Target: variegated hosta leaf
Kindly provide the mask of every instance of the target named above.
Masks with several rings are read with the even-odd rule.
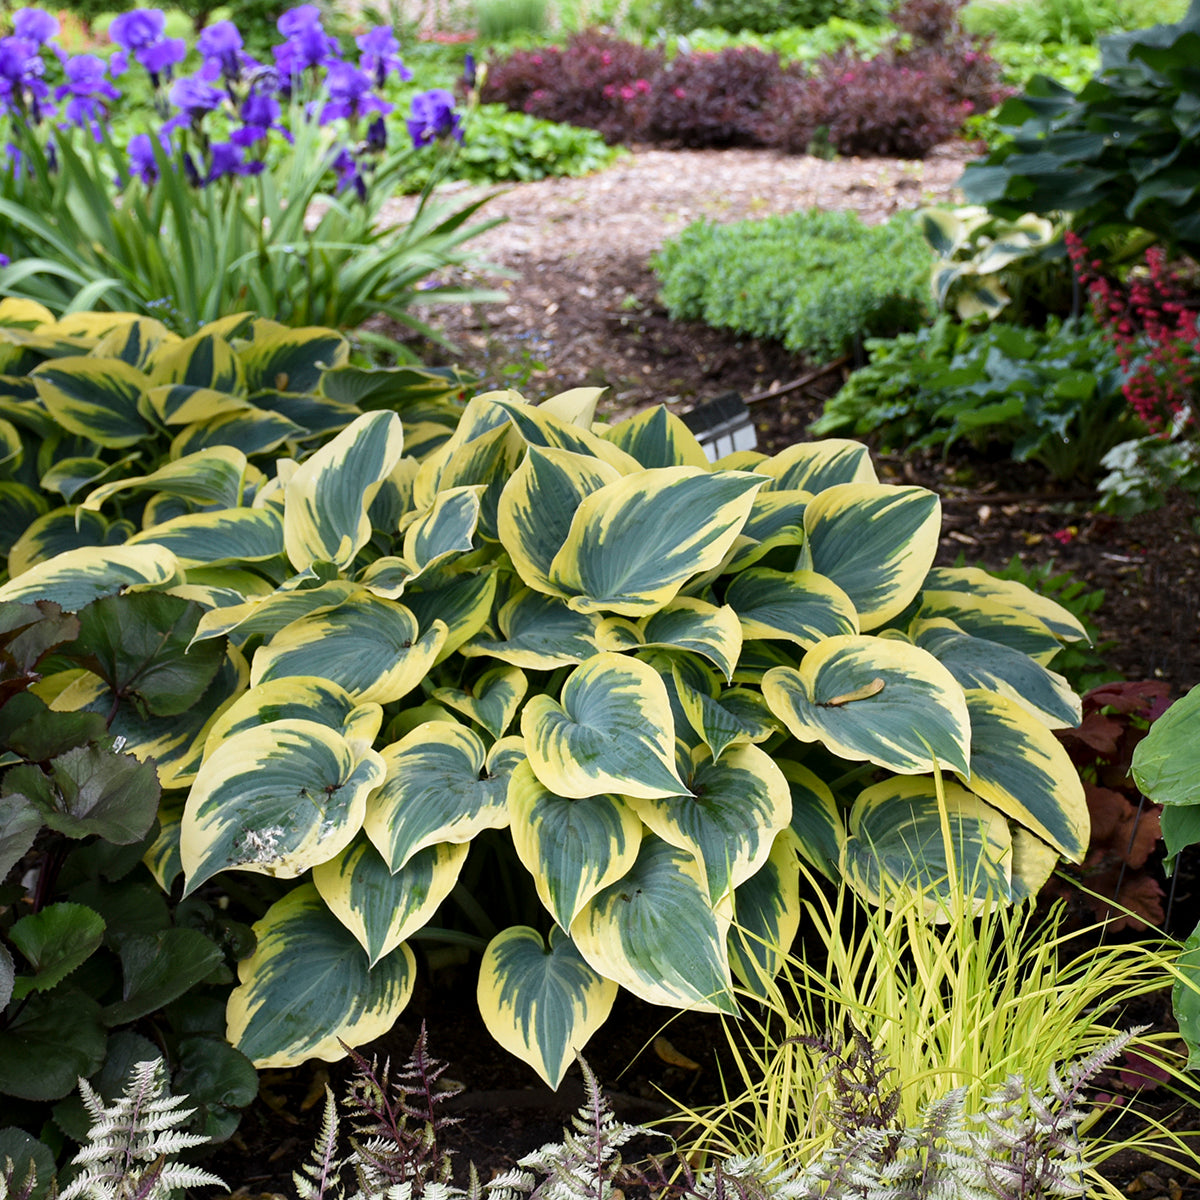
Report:
[[[378,597],[390,600],[397,600],[401,598],[410,581],[416,577],[419,572],[415,565],[398,556],[383,556],[370,563],[357,575],[356,580],[360,585]]]
[[[799,668],[773,668],[763,677],[762,688],[767,704],[799,741],[819,741],[837,756],[853,761],[867,760],[904,775],[924,773],[938,765],[961,771],[969,771],[970,725],[963,690],[947,669],[925,650],[897,640],[864,636],[842,636],[827,639],[807,652]]]
[[[768,491],[803,490],[814,495],[839,484],[874,484],[878,481],[866,446],[860,442],[844,439],[832,438],[814,442],[798,443],[752,467],[755,472],[769,477]]]
[[[427,923],[454,887],[469,850],[469,844],[438,844],[419,851],[395,874],[362,832],[339,855],[313,868],[313,883],[333,914],[347,927],[367,953],[372,968]]]
[[[207,740],[205,751],[210,756],[220,743],[237,734],[275,721],[298,719],[314,721],[338,732],[343,731],[351,714],[357,711],[355,701],[343,687],[325,678],[292,676],[259,684],[238,697],[213,725]],[[376,714],[376,735],[382,718],[382,711],[377,704],[360,706]]]
[[[241,502],[247,467],[246,457],[242,452],[228,446],[215,446],[208,450],[169,462],[150,474],[117,480],[101,486],[89,494],[82,504],[82,508],[98,511],[109,498],[124,491],[146,490],[222,508],[236,508]]]
[[[247,390],[251,393],[266,389],[296,393],[317,392],[325,371],[348,363],[350,349],[347,339],[334,330],[322,327],[292,327],[261,318],[254,321],[252,337],[237,352],[245,374]]]
[[[369,793],[382,783],[387,769],[381,756],[369,749],[356,755],[342,734],[314,721],[288,719],[244,731],[220,743],[203,764],[189,795],[183,822],[181,854],[187,878],[186,895],[220,870],[236,868],[291,879],[340,852],[362,827]]]
[[[404,558],[415,567],[418,574],[453,555],[466,553],[472,550],[475,531],[479,521],[482,485],[449,489],[440,493],[433,505],[406,528],[404,543]]]
[[[298,572],[316,562],[332,562],[346,568],[372,535],[368,509],[378,489],[402,457],[403,435],[399,418],[393,413],[379,410],[360,417],[305,461],[288,482],[285,497],[284,534],[288,556]]]
[[[387,1032],[408,1003],[416,977],[415,959],[407,946],[402,946],[371,968],[366,954],[350,932],[325,907],[314,885],[305,883],[292,890],[253,925],[257,948],[238,965],[240,983],[230,995],[227,1010],[227,1039],[260,1069],[293,1067],[313,1057],[335,1062],[346,1054],[342,1044],[361,1045]]]
[[[548,790],[537,780],[528,762],[521,763],[513,772],[508,790],[508,806],[511,817],[510,832],[519,858],[533,877],[539,898],[561,927],[566,930],[584,905],[604,887],[622,877],[636,862],[643,832],[642,823],[631,804],[618,795],[597,795],[582,799],[561,798]]]
[[[195,388],[211,389],[226,394],[243,392],[245,388],[245,372],[238,357],[227,339],[206,328],[187,338],[163,347],[154,356],[150,374],[152,382],[158,386],[172,384]]]
[[[768,553],[782,547],[795,547],[794,559],[798,559],[804,538],[804,512],[812,498],[812,493],[802,490],[763,490],[756,494],[749,517],[740,534],[747,541],[737,546],[722,569],[725,574],[734,574],[757,562]]]
[[[252,595],[242,604],[224,607],[207,613],[201,618],[194,640],[199,641],[227,634],[235,634],[235,640],[242,640],[257,635],[273,635],[297,620],[318,611],[337,606],[360,589],[348,580],[337,579],[306,590],[280,588],[267,595]]]
[[[735,472],[712,472],[692,467],[672,467],[641,471],[610,484],[584,498],[575,513],[568,538],[554,558],[549,571],[550,582],[570,596],[569,606],[580,611],[606,611],[628,616],[645,616],[666,606],[686,581],[717,566],[731,547],[749,513],[753,497],[764,481],[756,476]]]
[[[253,408],[243,393],[178,383],[164,383],[150,388],[145,397],[145,405],[166,426],[186,426],[214,423],[232,414],[244,414],[249,410],[265,417],[274,416]],[[304,432],[295,426],[297,432]]]
[[[527,670],[551,670],[580,663],[596,653],[598,628],[601,618],[595,614],[574,612],[561,601],[524,587],[503,604],[496,618],[500,634],[499,639],[481,636],[461,646],[464,656],[488,656]]]
[[[143,855],[142,861],[164,892],[171,893],[175,879],[183,870],[179,850],[184,800],[180,793],[168,793],[160,805],[158,816],[158,828],[153,840]]]
[[[191,514],[174,518],[129,538],[128,545],[154,544],[167,548],[184,568],[227,562],[260,562],[280,556],[283,551],[283,526],[279,514],[272,509],[228,508],[221,511]]]
[[[663,840],[688,852],[698,861],[714,905],[762,868],[777,834],[787,826],[792,814],[787,780],[767,754],[752,744],[729,748],[719,761],[713,761],[705,749],[694,754],[686,778],[693,795],[650,800],[633,798],[629,801],[644,823]]]
[[[73,501],[79,493],[97,484],[107,476],[127,468],[129,464],[138,458],[135,452],[121,458],[115,463],[107,463],[98,457],[76,456],[56,460],[41,476],[40,484],[43,491],[58,492],[68,502]]]
[[[788,783],[792,806],[790,826],[795,838],[795,847],[804,858],[832,881],[839,878],[846,837],[845,823],[833,793],[826,782],[800,763],[784,760],[777,763]]]
[[[573,921],[570,934],[583,957],[600,975],[613,980],[647,1002],[681,1008],[732,1013],[737,1012],[729,970],[727,940],[730,918],[728,902],[713,909],[701,870],[694,857],[650,834],[644,837],[636,863],[626,875],[595,896]]]
[[[1015,580],[1000,579],[979,568],[935,568],[929,571],[922,588],[934,592],[963,592],[975,597],[986,597],[1038,618],[1047,629],[1062,641],[1087,640],[1086,631],[1078,619],[1060,604]]]
[[[639,623],[639,632],[643,646],[675,648],[690,651],[707,659],[719,669],[728,682],[731,678],[742,649],[742,630],[737,614],[730,605],[717,606],[695,598],[681,596]]]
[[[174,458],[201,452],[220,446],[233,446],[248,457],[266,454],[281,447],[284,443],[302,441],[312,436],[308,429],[280,414],[246,404],[238,410],[187,425],[172,440],[169,453]],[[351,410],[333,428],[346,424],[358,414]]]
[[[41,363],[30,375],[42,403],[62,428],[109,448],[132,446],[148,436],[150,428],[139,411],[139,402],[148,384],[147,378],[139,369],[120,359],[88,356],[66,356]]]
[[[561,392],[541,402],[538,406],[542,412],[548,413],[562,421],[591,431],[595,416],[595,411],[600,397],[605,389],[601,387],[578,387]]]
[[[378,598],[363,590],[334,608],[318,610],[292,622],[256,651],[252,663],[251,685],[292,675],[319,676],[340,684],[357,700],[384,704],[400,699],[417,686],[429,671],[448,632],[440,620],[420,634],[415,616],[403,605]]]
[[[943,784],[950,847],[946,843],[935,780],[930,777],[888,779],[861,792],[850,811],[850,832],[844,856],[846,878],[857,891],[874,903],[884,902],[898,888],[921,887],[947,895],[952,868],[960,890],[974,897],[1009,898],[1012,848],[1008,824],[998,812],[975,795],[948,779]]]
[[[619,989],[616,983],[600,976],[585,962],[568,936],[556,926],[551,930],[548,949],[539,933],[527,926],[513,926],[501,932],[489,943],[481,963],[478,987],[478,1008],[489,1031],[501,1046],[532,1067],[552,1089],[557,1089],[569,1066],[609,1015]]]
[[[151,546],[88,546],[62,553],[50,560],[34,564],[17,577],[0,587],[0,601],[23,601],[51,600],[68,612],[75,612],[94,600],[136,585],[165,588],[180,578],[179,567],[174,555],[164,548]]]
[[[405,589],[405,605],[417,620],[418,627],[428,629],[436,623],[443,623],[448,630],[434,661],[435,665],[444,661],[482,631],[492,611],[499,577],[495,570],[457,572],[452,569],[444,572],[435,567],[421,576],[415,585]]]
[[[573,518],[584,498],[622,477],[616,468],[587,455],[531,446],[521,464],[508,480],[500,497],[497,515],[499,537],[523,581],[531,588],[552,596],[564,597],[568,594],[550,579],[550,569],[555,557],[569,537]]]
[[[662,405],[645,410],[606,429],[603,436],[635,459],[645,468],[660,468],[672,466],[691,466],[707,470],[711,469],[707,456],[692,432],[682,420]]]
[[[803,656],[802,652],[785,643],[755,640],[745,640],[733,678],[735,683],[760,685],[766,673],[775,667],[796,667]]]
[[[470,729],[454,723],[436,720],[421,724],[381,753],[387,772],[382,785],[370,798],[364,823],[364,830],[394,872],[400,870],[418,851],[441,842],[468,843],[484,828],[504,828],[509,822],[506,794],[510,775],[524,756],[519,737],[501,739],[486,753],[482,739]]]
[[[698,736],[709,749],[714,759],[719,759],[730,745],[764,742],[781,728],[759,693],[743,688],[725,689],[718,698],[695,688],[675,669],[671,681],[686,725]],[[685,733],[677,723],[677,734]]]
[[[935,556],[940,530],[940,502],[935,494],[923,488],[850,482],[825,489],[805,508],[806,564],[838,585],[850,598],[859,615],[860,628],[865,631],[881,626],[904,610],[919,591]]]
[[[962,779],[972,791],[1015,821],[1031,830],[1073,862],[1082,862],[1087,851],[1091,822],[1081,780],[1062,743],[1040,722],[1015,701],[978,689],[966,691],[972,731],[970,776]]]
[[[1011,829],[1013,850],[1012,859],[1012,896],[1014,903],[1019,903],[1038,895],[1060,862],[1060,853],[1020,826]]]
[[[982,688],[1013,700],[1050,729],[1078,726],[1081,719],[1081,701],[1063,676],[1051,671],[1020,651],[997,642],[964,634],[950,620],[916,621],[910,631],[916,644],[931,653],[947,667],[964,689]]]
[[[117,359],[143,370],[147,368],[155,358],[159,348],[172,346],[180,340],[161,322],[152,318],[136,317],[131,320],[125,319],[106,329],[90,353],[96,357]],[[61,319],[57,324],[60,332],[65,328]],[[90,314],[72,314],[86,319]],[[113,314],[123,316],[128,318],[128,314]]]
[[[975,596],[967,593],[923,590],[920,596],[920,604],[914,620],[920,622],[940,619],[949,620],[963,632],[975,637],[997,642],[1027,655],[1043,666],[1047,666],[1061,648],[1061,643],[1039,617],[987,596]]]
[[[799,928],[801,914],[795,836],[786,829],[778,835],[762,868],[738,887],[735,893],[734,921],[728,936],[730,965],[734,973],[745,986],[761,995],[764,991],[764,984],[778,974]]]
[[[505,412],[523,441],[530,447],[555,448],[589,456],[616,468],[622,475],[638,472],[640,464],[635,459],[613,443],[570,421],[564,420],[544,405],[535,407],[523,402],[498,397],[495,404]]]
[[[535,695],[526,704],[521,716],[521,728],[532,768],[540,781],[558,796],[578,798],[612,792],[633,796],[652,797],[688,794],[674,767],[674,727],[667,690],[660,676],[647,664],[618,654],[604,653],[591,657],[572,673],[562,688],[561,703],[548,695]]]
[[[784,572],[761,567],[753,567],[740,573],[730,583],[724,599],[737,613],[744,638],[760,640],[787,639],[807,649],[827,637],[859,633],[858,614],[848,595],[830,579],[814,571]]]
[[[435,689],[433,698],[464,714],[488,731],[494,739],[502,737],[516,716],[528,686],[525,674],[518,667],[500,666],[484,672],[466,690],[450,687]]]

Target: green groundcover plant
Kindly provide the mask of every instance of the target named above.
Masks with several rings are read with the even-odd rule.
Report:
[[[227,1012],[228,1039],[260,1067],[333,1057],[391,1027],[414,987],[412,939],[457,941],[482,950],[478,1002],[494,1036],[556,1086],[575,1052],[603,1022],[621,986],[653,1004],[733,1012],[733,977],[770,976],[799,922],[799,856],[877,896],[888,879],[946,873],[943,819],[960,876],[1007,897],[1036,891],[1060,854],[1078,861],[1089,842],[1083,788],[1051,730],[1078,722],[1079,698],[1044,663],[1083,628],[1054,602],[973,569],[932,568],[941,518],[935,494],[878,483],[864,446],[837,439],[710,463],[679,419],[658,408],[609,428],[592,426],[598,391],[582,388],[533,407],[512,391],[475,396],[447,440],[411,455],[401,419],[386,410],[365,413],[301,462],[280,456],[270,474],[233,449],[174,461],[171,473],[103,484],[83,498],[83,511],[108,513],[134,485],[151,493],[140,529],[118,545],[78,548],[29,566],[0,588],[0,601],[52,601],[69,613],[119,591],[172,595],[203,607],[189,651],[220,656],[214,683],[166,735],[96,670],[49,675],[35,686],[52,711],[107,713],[127,752],[156,761],[166,789],[147,862],[161,885],[203,899],[230,888],[261,903],[254,953],[241,961]],[[75,420],[100,429],[129,403],[117,373],[96,372]],[[156,494],[185,497],[190,510],[155,519]],[[941,817],[935,771],[946,773]]]

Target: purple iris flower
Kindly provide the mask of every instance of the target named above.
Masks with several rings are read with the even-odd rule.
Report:
[[[6,254],[0,253],[0,268],[4,268],[10,265],[11,261],[9,257]]]
[[[426,145],[446,136],[452,136],[462,142],[461,118],[454,110],[454,95],[446,89],[436,88],[413,97],[410,117],[407,121],[407,126],[415,148]]]
[[[133,176],[139,178],[144,185],[149,186],[157,180],[159,172],[153,144],[150,135],[141,133],[131,137],[126,148],[130,170]],[[159,137],[160,145],[165,152],[169,153],[171,148],[167,137],[160,132]]]
[[[16,11],[13,17],[13,29],[15,36],[31,41],[40,46],[58,34],[60,27],[58,20],[50,14],[42,10],[34,8],[23,8]]]
[[[50,90],[42,78],[45,68],[36,43],[30,39],[14,36],[0,38],[0,113],[11,112],[26,116],[35,123],[45,115],[48,107],[46,103]]]
[[[382,116],[378,116],[369,123],[365,143],[365,151],[377,154],[386,150],[387,142],[387,130]]]
[[[266,137],[272,128],[277,129],[288,138],[288,131],[279,123],[280,105],[268,91],[255,87],[250,92],[240,106],[239,115],[244,125],[231,134],[231,141],[238,145],[245,146],[251,145]]]
[[[464,63],[462,79],[463,86],[469,91],[476,86],[477,78],[477,65],[474,55],[468,52],[464,57]]]
[[[210,150],[210,164],[208,174],[203,181],[206,185],[226,176],[249,175],[260,174],[264,167],[263,162],[256,160],[246,161],[242,148],[229,142],[212,143]]]
[[[197,39],[196,48],[205,60],[201,73],[203,77],[210,78],[219,75],[231,81],[241,74],[243,39],[237,27],[227,19],[214,23],[206,28]]]
[[[366,201],[366,185],[354,156],[348,149],[343,148],[334,160],[332,165],[338,177],[338,192],[342,191],[349,187],[353,187],[360,201]]]
[[[97,140],[101,140],[100,122],[107,116],[107,102],[118,99],[121,94],[106,78],[107,63],[97,56],[84,54],[67,60],[64,67],[67,82],[56,89],[55,98],[60,101],[69,97],[62,111],[66,124],[89,129]]]
[[[172,85],[169,95],[170,103],[181,111],[163,125],[164,133],[185,125],[199,125],[207,114],[220,106],[225,98],[224,93],[195,76],[187,76],[181,78]]]
[[[337,62],[329,65],[325,84],[330,99],[321,109],[318,124],[323,126],[339,118],[352,119],[371,113],[385,115],[391,111],[393,106],[374,95],[371,90],[372,84],[370,77],[349,63]]]
[[[281,74],[289,78],[302,73],[305,69],[339,61],[337,42],[326,34],[321,23],[320,11],[314,5],[302,5],[283,14],[277,22],[277,27],[287,40],[283,44],[273,47],[272,51]]]
[[[302,4],[286,11],[277,19],[277,29],[287,39],[307,27],[314,25],[321,26],[321,11],[316,5],[308,4]]]
[[[172,67],[183,60],[186,54],[186,43],[181,39],[165,37],[165,15],[158,9],[136,9],[116,16],[109,28],[109,38],[124,51],[131,51],[156,84],[159,76],[165,73],[169,76]],[[128,60],[126,53],[113,56],[110,66],[115,76],[125,71]]]
[[[405,66],[399,55],[399,43],[387,26],[377,26],[355,39],[360,53],[360,68],[373,78],[376,87],[382,87],[390,73],[395,73],[399,80],[406,81],[412,79],[412,71]]]

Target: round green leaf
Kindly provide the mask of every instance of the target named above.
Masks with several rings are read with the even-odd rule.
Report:
[[[18,919],[8,931],[9,940],[21,953],[33,971],[33,976],[18,975],[11,994],[19,1001],[32,991],[46,991],[61,982],[86,960],[101,945],[105,928],[105,921],[90,908],[82,904],[62,902],[50,905],[38,912],[28,914]]]
[[[1200,685],[1176,702],[1152,725],[1148,734],[1136,746],[1133,756],[1132,774],[1141,792],[1155,802],[1170,806],[1200,804],[1200,720]]]
[[[82,991],[61,987],[46,993],[36,993],[10,1005],[6,1013],[9,1022],[0,1031],[0,1093],[29,1101],[51,1101],[61,1099],[74,1089],[79,1078],[91,1076],[105,1058],[106,1037],[98,1003]]]
[[[162,1008],[210,975],[223,961],[222,951],[212,940],[197,930],[186,928],[167,928],[154,933],[124,937],[119,946],[123,980],[122,999],[105,1007],[102,1014],[109,1027],[132,1021]]]

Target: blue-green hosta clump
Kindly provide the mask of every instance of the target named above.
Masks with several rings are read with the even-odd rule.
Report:
[[[1089,831],[1081,784],[1052,730],[1078,721],[1079,700],[1046,664],[1082,627],[1054,602],[976,569],[933,568],[941,516],[937,497],[923,488],[880,484],[863,445],[840,439],[796,445],[773,457],[743,452],[712,465],[680,420],[660,407],[609,427],[593,424],[597,391],[579,388],[534,407],[510,390],[475,396],[445,443],[414,455],[401,420],[382,410],[361,415],[303,463],[281,456],[271,474],[247,474],[228,505],[150,525],[117,547],[79,549],[29,568],[0,589],[0,599],[77,601],[121,587],[170,592],[204,605],[194,644],[222,643],[225,664],[186,737],[152,744],[168,787],[148,860],[165,888],[182,873],[188,895],[238,870],[295,882],[263,915],[228,1006],[228,1038],[261,1067],[292,1064],[379,1036],[405,1008],[414,983],[413,939],[442,936],[458,906],[496,924],[483,949],[477,997],[490,1030],[553,1085],[607,1015],[620,987],[664,1007],[733,1012],[735,977],[752,986],[775,969],[799,922],[799,859],[874,896],[898,879],[944,879],[949,844],[960,876],[1004,896],[1036,890],[1059,857],[1082,860]],[[46,684],[57,709],[110,709],[104,680],[86,674]],[[121,729],[130,750],[147,754],[157,733],[126,713]],[[102,514],[111,501],[98,489],[84,503]],[[527,917],[506,916],[506,891]]]

